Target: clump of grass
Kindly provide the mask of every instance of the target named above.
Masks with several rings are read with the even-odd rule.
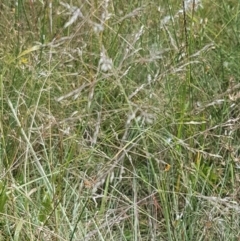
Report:
[[[239,156],[238,149],[239,123],[238,42],[238,3],[193,1],[183,1],[177,4],[170,1],[136,3],[106,1],[93,3],[73,1],[69,3],[54,1],[50,3],[17,0],[15,6],[4,0],[1,5],[1,22],[5,27],[0,47],[3,55],[1,65],[1,83],[0,199],[0,237],[5,240],[215,240],[233,240],[239,236]]]

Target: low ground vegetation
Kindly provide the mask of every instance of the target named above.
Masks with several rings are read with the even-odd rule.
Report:
[[[0,144],[0,240],[57,240],[61,241],[98,240],[140,241],[155,240],[170,241],[183,240],[237,240],[240,236],[239,154],[240,92],[239,76],[240,48],[240,22],[238,1],[186,1],[89,1],[21,1],[2,0],[0,4],[0,59],[0,97],[1,101]]]

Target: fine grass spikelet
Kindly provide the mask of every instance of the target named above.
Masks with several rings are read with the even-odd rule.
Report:
[[[185,11],[189,12],[192,11],[196,11],[199,7],[203,8],[201,1],[202,0],[184,0],[184,5]]]
[[[112,69],[113,67],[113,63],[112,59],[107,56],[106,51],[104,47],[102,47],[102,50],[100,54],[100,58],[99,63],[100,69],[104,72],[106,72]]]
[[[112,15],[112,14],[108,12],[108,8],[110,0],[109,2],[109,0],[105,0],[103,4],[103,7],[104,11],[102,13],[101,17],[101,21],[104,22],[110,19]]]
[[[78,18],[83,18],[83,15],[81,11],[78,7],[72,6],[71,6],[68,4],[61,2],[60,3],[61,5],[68,9],[69,12],[67,13],[72,16],[71,17],[68,22],[65,23],[64,28],[66,28],[73,24]]]
[[[136,33],[134,37],[134,43],[136,43],[143,34],[144,32],[144,26],[142,25],[139,31],[139,32]]]
[[[161,21],[161,28],[168,24],[170,21],[174,21],[174,18],[171,16],[165,16]]]
[[[103,32],[104,31],[104,27],[103,24],[93,23],[91,24],[93,24],[93,28],[94,32],[98,34],[99,33]]]

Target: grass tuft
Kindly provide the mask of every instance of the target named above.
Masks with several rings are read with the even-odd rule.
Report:
[[[164,240],[236,240],[240,236],[239,229],[240,198],[239,193],[239,124],[240,116],[239,101],[240,97],[239,70],[239,3],[235,1],[203,1],[197,0],[145,2],[135,1],[73,1],[69,3],[62,1],[1,1],[0,8],[1,29],[0,54],[0,95],[0,240],[60,240],[118,240],[123,241]]]

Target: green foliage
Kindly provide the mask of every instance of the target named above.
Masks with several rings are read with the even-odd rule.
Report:
[[[51,198],[49,195],[49,194],[46,193],[43,198],[41,205],[41,206],[38,217],[39,221],[44,223],[49,217],[51,214],[53,209],[52,205],[53,205]]]
[[[6,186],[1,180],[0,183],[0,213],[4,213],[4,208],[6,204],[8,199],[7,194]]]
[[[0,239],[9,240],[173,240],[235,240],[239,235],[239,120],[240,116],[239,101],[239,4],[236,0],[228,1],[117,1],[68,1],[11,1],[3,0],[0,4],[0,51],[1,55],[0,94]]]

